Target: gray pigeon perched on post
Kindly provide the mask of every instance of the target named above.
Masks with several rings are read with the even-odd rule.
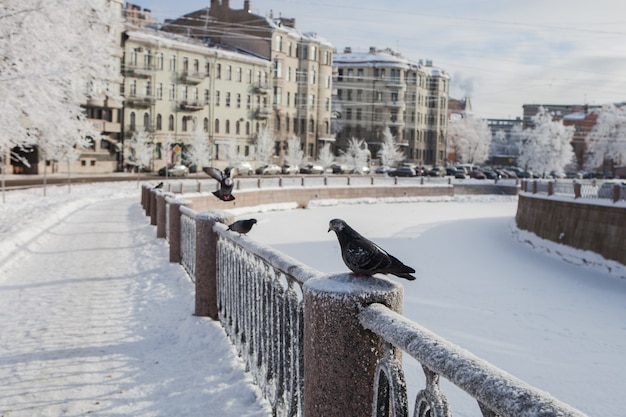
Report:
[[[220,185],[220,189],[213,192],[216,197],[223,201],[232,201],[236,199],[232,194],[232,192],[234,185],[233,177],[237,174],[237,170],[235,169],[226,168],[224,172],[216,168],[212,167],[205,167],[203,170],[210,176],[217,180]]]
[[[236,232],[241,236],[242,234],[245,235],[252,229],[253,225],[257,223],[257,219],[251,218],[253,219],[240,220],[235,222],[228,226],[228,230],[230,230]]]
[[[417,279],[409,273],[415,273],[415,269],[405,265],[399,260],[391,255],[374,243],[364,237],[354,230],[344,221],[340,219],[332,219],[329,223],[329,227],[328,232],[333,231],[336,233],[341,249],[343,260],[347,267],[357,275],[371,276],[377,273],[390,274],[410,280]]]

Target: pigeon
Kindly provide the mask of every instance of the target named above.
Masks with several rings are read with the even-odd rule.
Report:
[[[356,276],[362,275],[371,276],[377,273],[390,274],[409,280],[417,279],[409,273],[415,273],[415,269],[405,265],[399,260],[391,255],[374,243],[362,236],[341,219],[332,219],[329,223],[329,227],[328,232],[333,231],[336,233],[341,249],[343,261],[349,269],[353,271]]]
[[[159,182],[158,184],[153,187],[153,189],[158,189],[162,188],[164,184],[163,182]]]
[[[236,175],[237,171],[236,169],[226,168],[224,172],[216,168],[208,167],[203,170],[209,175],[215,179],[220,183],[220,188],[212,193],[221,200],[226,202],[235,200],[235,198],[232,194],[232,192],[234,185],[233,177]]]
[[[253,219],[239,220],[237,221],[228,226],[228,230],[230,230],[236,232],[241,236],[242,234],[245,235],[252,229],[253,225],[257,223],[257,219],[251,218]]]

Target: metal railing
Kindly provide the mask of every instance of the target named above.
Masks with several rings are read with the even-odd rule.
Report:
[[[232,342],[245,362],[255,381],[278,415],[303,415],[304,372],[303,367],[303,328],[304,324],[302,286],[309,278],[319,276],[316,272],[278,252],[237,237],[222,225],[216,224],[213,229],[218,233],[217,254],[217,289],[219,319]]]
[[[220,212],[196,212],[185,206],[184,200],[172,200],[169,205],[179,204],[179,210],[171,210],[168,222],[175,224],[178,215],[179,237],[170,236],[170,246],[180,243],[180,262],[196,285],[196,315],[208,315],[219,320],[276,416],[320,416],[332,414],[341,415],[366,415],[370,409],[372,416],[408,416],[409,408],[403,370],[396,351],[402,350],[421,363],[427,385],[416,395],[414,416],[448,417],[452,414],[438,381],[443,377],[468,393],[476,400],[484,417],[528,417],[540,415],[546,417],[585,417],[582,413],[456,346],[401,315],[402,286],[389,280],[376,278],[355,278],[349,274],[325,275],[271,248],[227,230]],[[151,217],[164,222],[165,216],[153,216],[155,195],[165,193],[159,190],[142,190],[142,204]],[[198,313],[206,303],[215,303],[216,315]],[[212,281],[216,291],[205,293],[208,281]],[[335,378],[328,384],[326,374]],[[206,263],[215,262],[213,271]],[[320,374],[325,382],[319,383]]]
[[[583,180],[522,180],[522,190],[528,192],[539,194],[553,195],[567,197],[609,201],[618,202],[616,201],[626,200],[626,182],[621,183],[612,181],[598,181],[594,179],[589,181]]]
[[[371,304],[363,309],[360,314],[360,320],[364,327],[374,332],[389,343],[383,359],[377,366],[374,383],[375,393],[372,416],[389,416],[390,407],[395,417],[407,416],[408,412],[405,380],[401,365],[396,358],[395,349],[399,348],[421,363],[425,375],[426,385],[416,396],[414,416],[423,417],[447,417],[452,415],[448,402],[439,384],[440,377],[443,377],[472,396],[477,401],[483,417],[535,417],[539,416],[582,417],[586,415],[558,400],[548,394],[531,386],[442,338],[381,304]]]

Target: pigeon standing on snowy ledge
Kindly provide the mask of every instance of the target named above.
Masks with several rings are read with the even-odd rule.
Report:
[[[253,219],[241,220],[237,221],[228,226],[228,230],[230,230],[239,233],[240,237],[242,234],[244,235],[248,233],[251,229],[253,225],[257,223],[257,219],[251,218]]]
[[[417,279],[409,273],[415,273],[415,269],[405,265],[399,260],[385,251],[374,243],[362,236],[341,219],[334,219],[329,222],[329,233],[331,230],[336,233],[341,249],[343,260],[347,267],[357,275],[371,276],[377,273],[390,274],[410,280]]]

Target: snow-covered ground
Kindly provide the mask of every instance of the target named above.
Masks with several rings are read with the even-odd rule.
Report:
[[[4,326],[0,338],[0,416],[71,415],[199,416],[213,410],[224,416],[267,416],[268,406],[258,395],[219,326],[209,320],[193,316],[193,287],[180,267],[168,263],[165,242],[158,240],[139,207],[139,188],[132,182],[72,186],[69,196],[65,187],[50,187],[44,199],[40,190],[10,191],[0,209],[0,318]],[[339,217],[417,270],[417,281],[398,280],[405,286],[405,315],[438,334],[592,416],[622,417],[625,408],[623,373],[626,367],[626,283],[624,267],[594,255],[551,244],[514,228],[516,198],[487,196],[391,202],[372,201],[330,202],[307,209],[254,213],[236,212],[238,218],[256,217],[259,221],[248,237],[272,246],[324,272],[345,271],[334,234],[327,232],[329,219]],[[472,399],[443,383],[455,416],[480,415]],[[405,355],[410,400],[423,385],[420,367]]]

